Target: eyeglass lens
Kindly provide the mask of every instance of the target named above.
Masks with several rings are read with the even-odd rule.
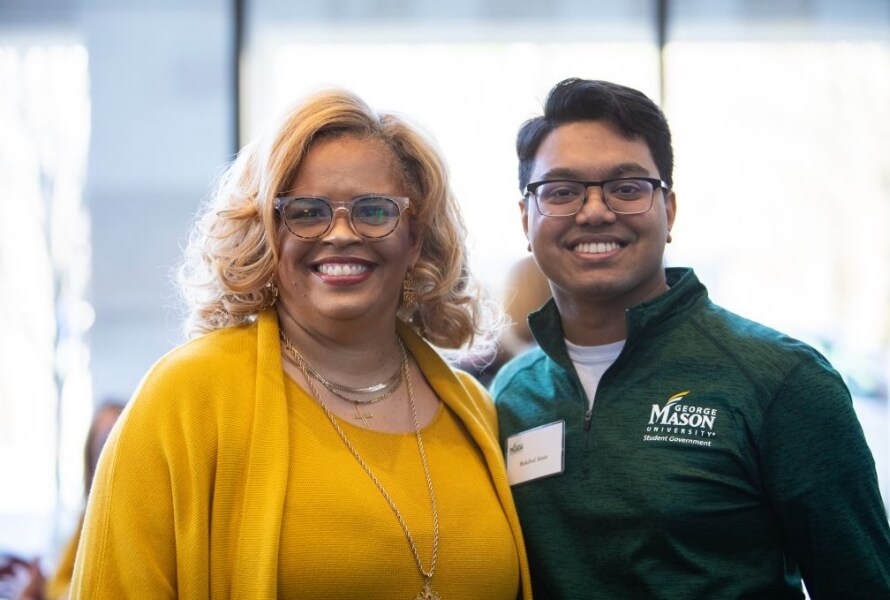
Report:
[[[386,236],[397,227],[400,217],[399,205],[393,199],[382,196],[367,196],[356,199],[349,204],[349,219],[356,232],[365,237],[378,238]],[[332,223],[334,210],[330,202],[322,198],[306,197],[297,197],[289,200],[282,208],[281,212],[286,225],[291,232],[302,238],[316,238],[326,234]]]
[[[650,208],[654,193],[653,183],[645,179],[622,179],[603,183],[602,187],[604,200],[609,209],[617,213],[630,214],[645,212]],[[569,215],[578,212],[586,199],[587,187],[584,183],[572,181],[554,181],[545,183],[537,187],[534,193],[544,214],[553,215]]]

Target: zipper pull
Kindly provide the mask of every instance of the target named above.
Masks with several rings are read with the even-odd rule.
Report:
[[[585,412],[583,427],[584,431],[589,431],[591,423],[593,407],[592,406]]]

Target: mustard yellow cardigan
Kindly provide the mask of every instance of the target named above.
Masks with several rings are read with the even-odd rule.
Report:
[[[149,372],[107,441],[90,495],[71,588],[71,599],[114,600],[129,598],[199,600],[276,600],[281,522],[288,472],[289,440],[299,432],[289,432],[284,375],[281,365],[277,317],[273,311],[266,311],[252,325],[222,329],[193,340],[163,357]],[[437,395],[458,416],[483,454],[514,537],[520,564],[522,599],[532,598],[525,550],[497,439],[496,411],[486,392],[469,376],[452,370],[426,342],[402,323],[399,333]]]

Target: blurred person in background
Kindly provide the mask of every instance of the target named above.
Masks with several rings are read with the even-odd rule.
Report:
[[[500,351],[504,357],[502,363],[534,347],[536,343],[528,324],[528,315],[543,306],[551,296],[548,280],[541,272],[533,257],[526,256],[515,263],[508,274],[502,303],[506,314],[510,321],[510,326],[502,335],[499,341]]]
[[[65,600],[68,596],[68,591],[73,571],[75,556],[83,520],[81,515],[74,534],[62,551],[54,572],[48,583],[40,568],[39,560],[25,561],[15,557],[8,557],[6,564],[0,567],[0,598],[11,598],[15,600]],[[123,405],[113,400],[102,404],[95,412],[84,444],[84,501],[88,498],[100,454],[113,426],[123,411]]]
[[[505,283],[500,305],[507,319],[507,323],[501,330],[496,347],[488,348],[486,354],[467,356],[459,364],[459,368],[469,373],[483,385],[488,387],[499,370],[505,363],[536,344],[528,326],[527,319],[528,314],[543,305],[550,296],[549,284],[531,257],[525,257],[515,263],[508,273]]]
[[[549,281],[554,298],[528,319],[539,346],[505,366],[492,384],[509,476],[522,522],[536,596],[549,599],[803,599],[802,579],[813,600],[890,598],[890,530],[876,479],[875,464],[842,379],[823,356],[805,344],[714,305],[691,268],[664,268],[663,259],[676,215],[671,134],[663,113],[649,98],[635,90],[609,82],[569,79],[552,88],[541,116],[524,123],[517,138],[521,218],[533,256]],[[757,194],[755,176],[745,181]]]
[[[84,480],[85,500],[89,496],[101,452],[115,423],[116,423],[124,409],[122,403],[115,401],[103,403],[97,410],[89,429],[84,450]],[[46,595],[48,600],[63,600],[68,597],[68,591],[73,573],[75,558],[83,522],[82,516],[76,529],[75,534],[63,550],[55,571],[47,586]]]
[[[181,274],[193,331],[203,334],[163,357],[147,375],[103,453],[88,507],[72,585],[72,598],[96,600],[125,598],[180,599],[232,598],[501,599],[531,598],[524,548],[498,442],[495,409],[483,388],[468,375],[452,370],[432,347],[461,348],[485,338],[487,318],[467,269],[463,224],[443,163],[431,144],[402,118],[375,112],[352,93],[333,91],[315,95],[293,109],[273,130],[241,151],[197,223]]]
[[[40,567],[40,559],[27,560],[14,554],[2,554],[0,558],[0,600],[45,600],[44,590],[45,584],[45,577]]]

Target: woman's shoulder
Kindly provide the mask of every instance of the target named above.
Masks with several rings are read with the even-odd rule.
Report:
[[[467,372],[451,366],[439,352],[426,340],[409,326],[399,322],[399,332],[406,345],[437,394],[454,410],[471,412],[489,424],[496,418],[493,404],[487,391],[482,384]]]
[[[466,409],[478,416],[489,429],[496,431],[496,426],[497,418],[495,406],[488,391],[474,376],[467,372],[459,369],[451,369],[465,392],[457,401],[462,403]]]
[[[147,408],[152,405],[155,410],[178,410],[199,405],[218,404],[227,397],[242,397],[246,393],[252,393],[257,360],[257,328],[253,323],[213,331],[191,340],[175,348],[159,359],[149,370],[140,383],[134,395],[134,400]],[[168,402],[174,397],[177,402]]]
[[[203,477],[217,460],[221,440],[225,440],[226,453],[231,456],[241,456],[251,434],[252,421],[251,414],[255,409],[257,393],[257,335],[255,325],[244,325],[214,331],[189,341],[174,349],[158,360],[143,378],[116,427],[120,432],[108,439],[112,454],[125,464],[138,460],[159,469],[173,468],[165,465],[176,463],[183,469],[200,468]]]
[[[224,375],[231,372],[233,368],[242,368],[247,365],[254,366],[255,362],[250,360],[257,353],[257,324],[248,324],[228,327],[213,331],[192,339],[175,348],[159,359],[151,369],[148,374],[157,377],[178,377],[185,376],[192,378],[201,373]]]
[[[466,390],[471,401],[475,404],[491,404],[491,398],[489,393],[480,381],[470,373],[461,369],[452,367],[451,370]]]

